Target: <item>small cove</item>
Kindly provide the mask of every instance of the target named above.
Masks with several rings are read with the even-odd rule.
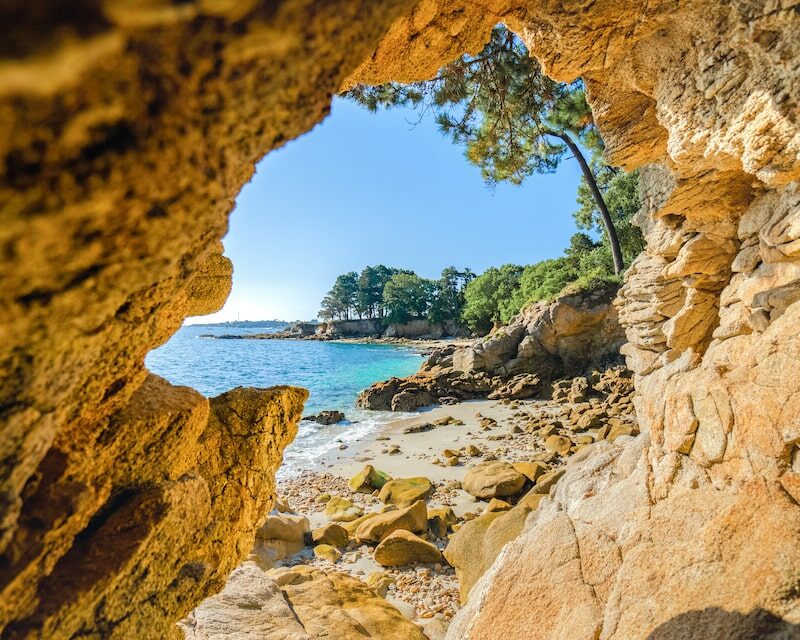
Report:
[[[270,387],[276,385],[294,385],[306,388],[311,392],[304,411],[306,415],[326,409],[337,409],[344,412],[350,422],[326,427],[302,420],[296,441],[287,448],[279,475],[285,477],[306,469],[315,469],[320,459],[343,444],[353,443],[379,430],[390,421],[400,417],[395,413],[368,411],[354,408],[357,393],[377,381],[410,375],[418,370],[423,358],[411,349],[389,345],[289,340],[245,340],[204,338],[203,334],[222,335],[256,333],[264,331],[256,328],[240,329],[191,325],[183,327],[166,343],[148,355],[146,362],[149,369],[174,384],[190,386],[210,398],[238,386]]]

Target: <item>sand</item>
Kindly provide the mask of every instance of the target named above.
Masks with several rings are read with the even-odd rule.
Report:
[[[418,410],[413,417],[404,417],[392,422],[381,431],[370,435],[347,449],[333,452],[321,461],[322,473],[310,472],[279,482],[279,492],[294,510],[308,517],[312,528],[328,523],[323,513],[324,505],[315,501],[322,492],[347,497],[368,512],[380,510],[381,504],[373,495],[351,493],[346,482],[368,463],[396,478],[423,476],[435,483],[436,491],[429,501],[429,506],[450,506],[458,516],[479,515],[487,504],[460,490],[460,483],[469,467],[487,459],[495,458],[509,461],[528,460],[535,449],[542,450],[538,435],[527,433],[522,427],[533,414],[549,413],[555,410],[553,404],[536,401],[499,402],[482,400]],[[388,599],[411,618],[419,622],[434,617],[446,623],[459,608],[458,587],[452,568],[447,565],[386,570],[373,561],[371,547],[352,544],[336,564],[315,558],[310,548],[282,562],[286,565],[306,563],[363,577],[375,571],[387,571],[398,583],[389,590]],[[433,463],[437,460],[444,462],[444,449],[458,450],[472,444],[482,451],[478,457],[462,456],[459,465],[449,466]],[[426,431],[406,433],[409,428],[437,421],[449,417],[464,423],[438,426]],[[388,453],[395,448],[400,450],[396,453]]]

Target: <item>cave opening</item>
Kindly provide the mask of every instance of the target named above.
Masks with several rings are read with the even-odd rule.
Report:
[[[569,415],[533,430],[555,459],[527,460],[522,487],[545,485],[525,502],[509,495],[449,526],[447,510],[382,551],[436,553],[410,535],[470,532],[489,519],[506,524],[452,553],[466,601],[445,633],[459,639],[544,637],[683,638],[688,633],[740,637],[797,636],[798,481],[787,451],[797,438],[798,306],[798,13],[793,3],[693,2],[677,3],[334,2],[106,2],[90,2],[91,29],[80,24],[84,13],[6,10],[13,29],[0,71],[0,190],[3,289],[0,361],[2,399],[0,565],[7,569],[0,601],[0,633],[9,637],[163,637],[175,634],[174,622],[202,601],[209,607],[185,629],[190,636],[223,635],[238,623],[257,629],[281,619],[299,637],[317,623],[328,635],[415,638],[422,632],[377,594],[409,587],[377,578],[370,585],[319,569],[337,549],[273,580],[251,556],[254,535],[270,554],[263,517],[275,497],[274,472],[301,416],[306,393],[293,388],[235,388],[210,399],[147,372],[144,357],[192,318],[219,310],[229,293],[232,269],[219,244],[235,197],[263,155],[309,130],[326,115],[332,95],[354,83],[418,82],[466,50],[477,56],[493,25],[503,21],[519,34],[552,76],[566,82],[582,77],[611,163],[640,171],[644,206],[638,216],[648,247],[629,269],[615,305],[632,376],[596,379],[591,371],[553,383],[553,396],[577,405],[588,418]],[[437,372],[515,367],[552,346],[579,345],[571,312],[559,315],[571,333],[499,332],[479,349],[436,355]],[[378,470],[403,480],[395,448],[431,463],[432,487],[416,481],[406,487],[449,500],[438,474],[468,459],[436,443],[441,433],[463,427],[458,416],[425,412],[404,440],[378,445]],[[421,398],[447,399],[458,384],[440,388],[435,374],[376,387],[365,402],[409,407]],[[119,556],[110,549],[117,525],[114,497],[143,486],[157,497]],[[110,559],[100,582],[87,570],[69,594],[56,593],[60,571],[79,572],[83,557]],[[500,449],[522,433],[500,433],[515,417],[467,426]],[[336,515],[354,516],[370,499],[366,493],[331,504]],[[491,390],[525,394],[539,382],[527,377]],[[350,495],[342,481],[309,489],[318,494]],[[333,600],[347,604],[322,622],[314,616]],[[624,416],[608,414],[605,392],[625,406]],[[488,227],[494,232],[504,221],[487,206]],[[635,414],[639,429],[611,423]],[[284,524],[306,543],[303,523]],[[381,500],[388,520],[414,504],[391,509]],[[597,343],[616,341],[589,327]],[[102,535],[81,537],[102,520]],[[366,472],[370,486],[387,478]]]

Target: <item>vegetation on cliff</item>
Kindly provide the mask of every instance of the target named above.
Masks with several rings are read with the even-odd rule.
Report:
[[[377,86],[357,85],[347,93],[350,98],[372,110],[409,105],[418,107],[422,118],[427,111],[432,111],[441,130],[457,144],[464,145],[466,159],[480,168],[483,177],[490,186],[502,181],[518,185],[534,173],[552,173],[570,154],[578,163],[583,174],[581,197],[591,199],[592,215],[601,225],[610,253],[614,275],[620,275],[624,267],[624,255],[615,221],[603,193],[600,174],[610,171],[615,174],[602,160],[603,144],[586,101],[582,82],[560,83],[546,77],[536,59],[531,56],[521,39],[503,25],[493,28],[490,40],[477,56],[465,55],[442,67],[434,78],[410,84],[390,83]],[[592,155],[588,161],[584,149]]]
[[[615,274],[612,254],[605,235],[597,242],[586,230],[597,236],[601,224],[595,202],[586,192],[586,186],[582,185],[578,193],[578,208],[573,215],[578,227],[584,230],[573,235],[563,256],[534,263],[524,267],[510,264],[490,269],[470,282],[464,291],[465,303],[462,313],[462,322],[475,332],[484,333],[496,325],[505,323],[531,303],[551,299],[567,289],[574,291],[592,288],[609,281],[621,282],[621,278]],[[620,246],[627,264],[643,250],[642,232],[631,221],[639,206],[638,173],[627,173],[607,170],[600,173],[601,178],[598,182],[608,204],[610,213],[619,231]]]
[[[445,268],[438,280],[425,279],[410,271],[383,266],[365,267],[360,274],[353,272],[340,275],[323,301],[320,315],[323,319],[378,318],[390,323],[402,323],[415,318],[424,318],[434,322],[457,322],[480,334],[487,333],[494,326],[506,323],[530,303],[552,299],[565,290],[575,291],[593,288],[607,282],[622,282],[615,272],[613,257],[607,236],[600,233],[602,221],[595,201],[588,192],[588,187],[583,183],[578,189],[577,208],[573,216],[580,231],[572,236],[562,256],[533,263],[526,266],[510,264],[490,268],[477,277],[470,269],[460,271],[454,267]],[[631,221],[640,206],[638,172],[628,173],[607,168],[598,172],[598,185],[602,190],[611,216],[619,232],[620,248],[627,264],[643,250],[642,233]]]
[[[412,271],[378,265],[365,267],[360,273],[350,272],[338,276],[333,286],[323,299],[319,316],[324,319],[380,319],[388,323],[403,323],[413,319],[425,319],[439,323],[460,321],[464,302],[464,290],[475,276],[469,268],[461,271],[452,266],[445,268],[438,280],[422,278]]]

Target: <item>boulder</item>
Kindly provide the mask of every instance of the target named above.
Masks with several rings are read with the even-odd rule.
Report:
[[[392,479],[389,475],[374,468],[371,464],[366,464],[363,469],[349,480],[349,486],[351,490],[355,492],[372,494],[373,491],[381,489],[385,483]]]
[[[309,636],[287,601],[281,589],[269,575],[254,562],[246,561],[230,574],[221,592],[208,598],[192,611],[191,616],[177,625],[184,632],[186,640],[309,640]]]
[[[497,498],[492,498],[489,502],[484,511],[486,513],[497,511],[507,511],[512,508],[512,505],[505,501],[501,500]]]
[[[365,514],[362,508],[353,504],[350,500],[337,496],[333,496],[326,504],[324,513],[331,521],[347,522],[355,520]]]
[[[466,601],[472,587],[491,565],[504,546],[522,532],[527,516],[532,509],[529,502],[524,501],[507,511],[489,511],[478,517],[465,523],[451,538],[444,552],[444,557],[456,570],[462,602]]]
[[[471,444],[464,447],[464,452],[467,456],[474,457],[480,456],[482,452],[477,446]]]
[[[305,545],[305,539],[310,530],[309,523],[305,516],[285,514],[271,514],[266,517],[263,525],[256,531],[256,539],[253,551],[264,565],[271,566],[276,562],[301,550]]]
[[[428,529],[437,539],[446,539],[449,529],[459,521],[451,507],[433,507],[427,509],[428,517]]]
[[[330,523],[315,529],[311,532],[312,542],[317,545],[324,544],[330,545],[338,548],[342,548],[346,546],[349,540],[349,532],[343,527],[335,523]]]
[[[351,536],[353,536],[360,525],[365,522],[381,514],[378,512],[372,512],[363,515],[351,521],[347,522],[342,522],[341,525],[348,533]]]
[[[512,464],[515,470],[527,477],[532,482],[536,482],[537,478],[538,478],[549,470],[549,466],[540,462],[529,461],[525,462],[517,462]]]
[[[336,547],[328,544],[321,544],[314,547],[314,555],[318,558],[326,560],[332,563],[336,562],[341,558],[342,554]]]
[[[269,575],[281,589],[285,600],[310,638],[327,638],[339,640],[361,640],[369,638],[377,640],[426,640],[421,631],[409,620],[360,580],[336,571],[326,572],[309,566],[297,566],[289,568],[271,570]]]
[[[482,499],[490,499],[496,497],[503,497],[512,496],[520,492],[526,481],[526,477],[507,462],[499,461],[482,462],[467,471],[462,483],[464,490],[476,497]]]
[[[345,420],[345,414],[337,410],[325,410],[315,415],[304,416],[303,420],[311,421],[328,426]]]
[[[574,378],[571,383],[569,390],[566,395],[567,402],[574,403],[584,402],[588,397],[590,390],[589,381],[586,377],[580,376]]]
[[[535,493],[547,494],[550,490],[564,474],[564,469],[554,470],[556,471],[547,472],[539,477],[536,484],[532,490]]]
[[[453,355],[453,368],[460,371],[485,371],[493,374],[496,369],[517,355],[518,347],[525,334],[525,327],[520,324],[503,327],[472,346],[458,351]]]
[[[568,454],[572,444],[570,439],[564,436],[556,435],[550,435],[545,441],[544,446],[545,450],[549,452],[558,454],[562,456]]]
[[[413,477],[411,478],[395,479],[385,483],[380,492],[378,498],[385,504],[391,504],[401,508],[409,506],[419,500],[426,500],[434,493],[434,486],[428,478],[422,477]]]
[[[266,540],[275,539],[299,542],[302,544],[305,534],[310,531],[308,519],[304,516],[287,514],[270,514],[266,518],[261,527],[256,531],[256,540]]]
[[[405,530],[417,533],[426,531],[428,523],[428,516],[425,501],[419,500],[412,505],[406,508],[391,511],[377,515],[361,524],[355,532],[356,541],[379,543],[394,531]]]
[[[628,436],[637,434],[638,432],[636,425],[628,423],[629,424],[617,424],[612,427],[607,436],[607,440],[614,442],[619,437],[624,435]]]
[[[374,559],[379,565],[387,567],[402,566],[413,564],[430,564],[442,562],[442,555],[438,548],[433,544],[408,531],[402,530],[397,530],[382,540],[375,550]]]
[[[421,433],[430,431],[434,429],[436,425],[429,423],[419,423],[421,424],[412,425],[404,428],[402,432],[405,434]]]

